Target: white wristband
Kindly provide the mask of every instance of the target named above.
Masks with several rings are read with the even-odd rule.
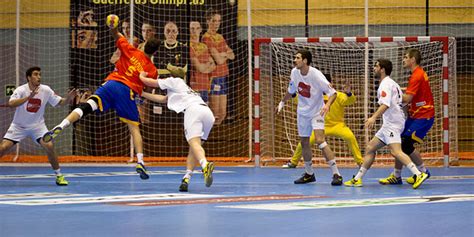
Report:
[[[277,111],[280,112],[284,106],[285,103],[282,101],[280,101],[277,108]]]

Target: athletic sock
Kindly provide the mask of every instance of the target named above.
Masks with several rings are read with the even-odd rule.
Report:
[[[58,126],[62,128],[62,129],[67,128],[70,124],[69,120],[65,119],[58,125]]]
[[[416,167],[416,165],[412,162],[408,164],[407,167],[412,173],[416,175],[420,175],[421,173]]]
[[[143,156],[143,153],[138,153],[136,154],[137,158],[137,163],[139,163],[143,165],[145,164],[143,158],[144,154]]]
[[[190,179],[191,179],[192,173],[193,175],[193,170],[186,170],[186,172],[184,176],[183,175],[183,179],[187,179],[185,178]]]
[[[54,173],[57,175],[55,176],[61,176],[62,174],[61,175],[61,170],[59,169],[55,170],[54,169]]]
[[[328,164],[334,176],[334,174],[336,174],[340,176],[341,176],[339,172],[338,167],[337,167],[335,159],[327,161]]]
[[[422,172],[426,173],[427,170],[425,166],[423,165],[425,164],[422,164],[418,166],[417,167],[420,172]]]
[[[207,160],[205,159],[203,159],[199,161],[200,164],[203,170],[205,168],[207,164]]]
[[[394,169],[393,174],[396,178],[400,178],[401,176],[401,174],[402,170],[400,169]]]
[[[356,180],[361,180],[366,173],[367,171],[367,169],[363,167],[361,167],[358,172],[354,178]]]

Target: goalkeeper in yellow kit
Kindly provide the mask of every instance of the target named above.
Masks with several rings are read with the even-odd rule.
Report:
[[[349,127],[347,127],[344,121],[344,111],[345,107],[354,104],[356,99],[356,96],[352,94],[350,89],[350,85],[347,81],[344,87],[344,92],[337,91],[337,96],[336,100],[332,105],[330,110],[325,118],[325,127],[324,131],[326,136],[334,136],[342,139],[348,143],[349,148],[353,155],[354,160],[359,167],[363,162],[363,160],[358,143],[353,133]],[[301,143],[299,143],[291,159],[288,163],[283,165],[282,168],[296,168],[299,161],[302,156],[302,148]],[[314,131],[310,137],[310,145],[314,145],[315,141]],[[326,102],[328,98],[324,94],[324,99]],[[330,82],[329,77],[327,77]]]

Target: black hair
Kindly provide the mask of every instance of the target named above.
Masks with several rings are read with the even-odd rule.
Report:
[[[31,77],[33,72],[36,71],[41,71],[41,68],[37,66],[33,66],[35,67],[31,67],[27,69],[26,74],[26,78],[28,82],[28,77]]]
[[[151,55],[155,53],[158,49],[160,45],[160,41],[156,37],[152,37],[152,38],[146,41],[144,48],[144,52],[149,55]]]
[[[379,64],[380,68],[381,68],[385,69],[385,73],[388,77],[391,74],[393,66],[392,67],[392,62],[390,60],[382,58],[378,59],[377,61]]]
[[[301,49],[296,52],[300,54],[301,54],[302,58],[302,60],[307,59],[307,65],[309,66],[312,62],[312,55],[310,51],[303,49]]]

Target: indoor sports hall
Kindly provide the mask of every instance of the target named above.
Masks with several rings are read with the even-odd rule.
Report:
[[[0,149],[0,236],[400,236],[474,236],[474,4],[466,0],[358,1],[280,0],[93,0],[12,0],[0,2],[0,128],[3,138]],[[326,145],[317,141],[301,148],[299,122],[305,87],[298,83],[296,95],[282,103],[294,80],[292,70],[300,70],[298,56],[308,61],[299,49],[310,53],[312,60],[308,65],[320,72],[331,88],[348,101],[339,111],[335,101],[327,112],[341,111],[335,127],[331,114],[323,120]],[[394,167],[393,151],[385,147],[376,151],[374,164],[368,171],[362,161],[386,119],[379,115],[372,128],[366,124],[379,109],[381,97],[380,58],[391,62],[388,74],[400,88],[400,106],[408,119],[427,118],[419,126],[427,126],[427,130],[410,131],[412,125],[401,121],[405,126],[399,145],[407,157],[419,156],[421,165],[415,160],[401,170]],[[182,78],[189,93],[201,101],[195,115],[189,106],[178,112],[171,105],[173,89],[164,90],[160,83],[170,77]],[[204,110],[213,112],[213,127],[199,152],[189,138],[189,121]],[[116,86],[107,97],[103,93],[113,72],[121,76],[111,80],[127,87],[124,94]],[[427,86],[414,92],[415,69],[420,69]],[[143,85],[141,71],[150,77],[156,68],[157,88]],[[144,97],[151,94],[166,96],[168,104],[156,102]],[[332,150],[337,166],[325,160],[327,147]],[[73,113],[80,114],[78,122],[64,123]],[[420,54],[419,59],[409,54],[414,48]],[[334,185],[336,174],[342,176],[342,182]],[[306,179],[313,167],[315,180]],[[349,130],[352,140],[339,134]],[[415,117],[425,112],[429,117]],[[125,101],[132,107],[121,107]]]

